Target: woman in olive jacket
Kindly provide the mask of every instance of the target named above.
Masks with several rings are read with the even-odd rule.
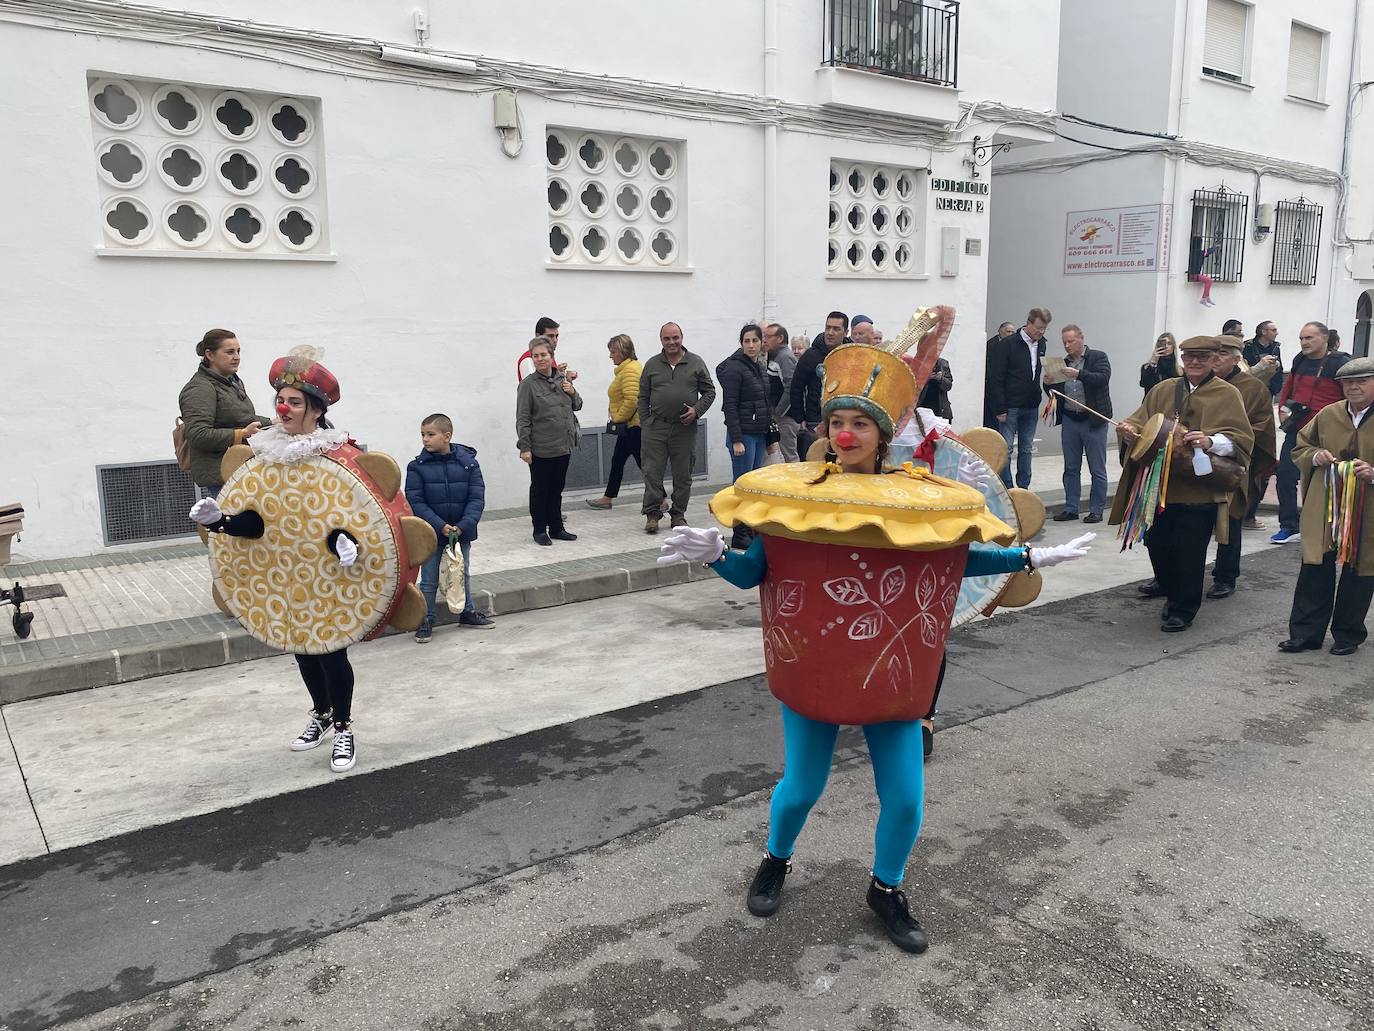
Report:
[[[518,388],[516,412],[517,444],[521,459],[530,466],[529,508],[535,544],[550,546],[553,540],[576,541],[576,535],[567,531],[562,518],[562,494],[572,451],[579,445],[580,429],[576,413],[584,404],[572,383],[554,364],[551,346],[546,338],[537,336],[528,348],[536,370],[524,378]]]
[[[179,393],[179,406],[190,456],[190,473],[192,481],[212,496],[222,487],[221,460],[229,447],[242,443],[272,422],[271,418],[258,415],[237,372],[240,364],[240,345],[234,332],[224,329],[210,329],[196,345],[196,353],[201,359],[200,366]]]

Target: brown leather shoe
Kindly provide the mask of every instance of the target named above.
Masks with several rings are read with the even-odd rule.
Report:
[[[650,514],[646,519],[644,530],[645,534],[653,535],[658,533],[660,518]]]

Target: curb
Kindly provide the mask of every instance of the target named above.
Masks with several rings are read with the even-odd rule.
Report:
[[[108,649],[76,656],[49,659],[8,667],[0,677],[0,705],[130,682],[163,675],[217,667],[285,653],[262,644],[236,626],[226,631],[119,649]],[[655,563],[615,564],[613,556],[603,569],[524,586],[505,587],[494,590],[473,589],[474,605],[487,615],[505,615],[594,600],[714,578],[714,574],[697,564],[683,563],[659,568]],[[441,604],[436,611],[436,625],[456,624],[457,616]],[[401,633],[390,629],[384,636]]]

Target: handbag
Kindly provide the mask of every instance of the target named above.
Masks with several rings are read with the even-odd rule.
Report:
[[[185,424],[181,418],[177,417],[175,421],[172,438],[175,459],[180,470],[189,472],[191,465],[190,459],[189,444],[186,434]]]
[[[607,420],[605,431],[607,435],[618,435],[624,427],[629,424],[623,423],[619,423]]]
[[[770,422],[769,427],[765,436],[766,444],[769,446],[779,443],[781,438],[780,430],[776,422]]]
[[[451,612],[460,613],[466,610],[466,591],[464,581],[464,562],[458,535],[451,533],[443,551],[439,575],[439,594]]]

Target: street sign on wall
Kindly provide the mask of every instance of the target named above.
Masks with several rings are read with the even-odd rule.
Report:
[[[1065,275],[1137,272],[1168,272],[1171,205],[1150,205],[1069,212],[1067,216],[1064,257]]]

